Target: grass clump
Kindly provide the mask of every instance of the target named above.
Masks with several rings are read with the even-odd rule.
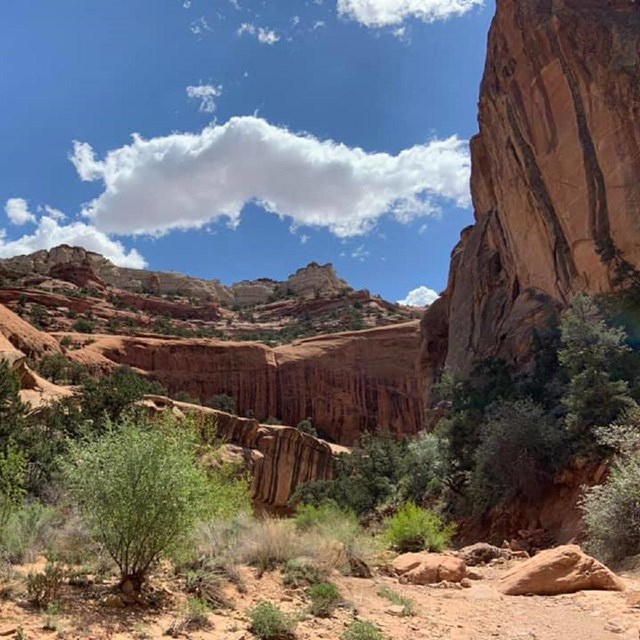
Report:
[[[295,618],[285,613],[277,606],[267,602],[261,601],[249,613],[251,624],[250,630],[255,635],[262,640],[284,640],[294,637],[294,631],[297,624]]]
[[[353,622],[345,631],[341,637],[341,640],[386,640],[380,628],[375,624],[365,621],[358,620]]]
[[[391,547],[401,553],[426,550],[433,551],[441,551],[449,544],[455,529],[454,525],[447,525],[439,515],[431,511],[419,507],[413,503],[407,503],[393,516],[387,519],[384,524],[386,538]]]
[[[283,584],[296,588],[303,586],[316,585],[325,581],[329,572],[327,568],[316,563],[312,560],[307,558],[295,558],[287,562],[284,568],[283,575]]]
[[[267,518],[255,522],[243,532],[240,539],[239,560],[255,566],[260,574],[286,564],[290,560],[299,555],[298,551],[299,545],[299,538],[290,522],[272,518]]]
[[[341,594],[336,586],[329,582],[323,582],[310,587],[307,592],[311,602],[309,610],[312,615],[318,617],[330,617],[342,600]]]
[[[407,617],[415,615],[415,604],[413,600],[407,597],[402,595],[386,586],[382,586],[378,591],[378,595],[386,599],[395,605],[403,607],[402,616]]]

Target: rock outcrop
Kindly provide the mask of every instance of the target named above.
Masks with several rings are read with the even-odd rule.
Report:
[[[417,358],[419,339],[419,322],[413,322],[364,331],[344,333],[304,340],[274,349],[258,343],[226,342],[208,339],[182,339],[115,336],[91,336],[82,348],[68,352],[72,360],[104,371],[117,364],[127,364],[159,381],[173,394],[182,391],[204,402],[219,394],[233,396],[239,414],[262,420],[275,416],[286,424],[293,425],[308,417],[323,436],[343,445],[352,445],[364,431],[382,428],[398,434],[411,435],[422,429],[423,401],[417,373]]]
[[[622,591],[626,587],[621,579],[601,563],[585,554],[578,545],[566,545],[544,551],[512,569],[500,579],[499,589],[506,595],[554,595],[571,593],[584,590],[599,590]]]
[[[256,506],[270,510],[286,509],[290,498],[298,485],[306,482],[329,479],[333,476],[334,455],[345,450],[300,432],[296,428],[258,424],[257,420],[243,418],[200,406],[177,402],[162,397],[148,396],[145,402],[153,411],[179,411],[180,413],[214,417],[216,425],[216,432],[228,445],[239,447],[242,452],[242,461],[249,467],[252,477],[252,494]]]
[[[499,0],[489,37],[487,58],[479,105],[480,132],[472,141],[472,191],[476,223],[464,231],[452,257],[448,287],[442,299],[427,311],[423,323],[423,364],[428,383],[444,365],[464,375],[477,359],[494,356],[522,365],[529,359],[532,330],[569,303],[576,292],[604,293],[626,284],[640,266],[640,95],[640,4],[631,0]]]

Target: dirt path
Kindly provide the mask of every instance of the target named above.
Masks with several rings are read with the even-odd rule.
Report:
[[[370,621],[379,625],[391,640],[640,640],[640,609],[632,605],[640,599],[640,581],[636,575],[622,575],[629,588],[626,593],[588,592],[552,597],[514,597],[500,595],[496,584],[508,565],[479,569],[484,578],[467,589],[454,589],[401,585],[394,578],[382,577],[366,580],[334,576],[334,580],[348,604],[329,619],[306,617],[299,622],[296,633],[299,640],[338,640],[346,627],[356,618]],[[185,598],[176,592],[170,605],[160,610],[107,610],[99,604],[100,594],[75,589],[64,593],[61,613],[56,619],[57,630],[43,630],[46,615],[26,605],[18,598],[0,602],[0,637],[15,638],[17,627],[22,627],[26,639],[56,638],[89,640],[162,638],[173,622],[180,619]],[[274,602],[286,611],[301,615],[308,604],[303,591],[283,587],[278,571],[258,579],[252,569],[245,567],[242,571],[248,592],[240,594],[230,587],[229,594],[236,603],[236,610],[210,614],[212,628],[199,631],[187,631],[183,637],[199,640],[251,640],[247,611],[262,599]],[[416,616],[400,617],[389,601],[377,594],[381,586],[386,586],[414,601]],[[164,587],[170,594],[173,588],[169,585]]]

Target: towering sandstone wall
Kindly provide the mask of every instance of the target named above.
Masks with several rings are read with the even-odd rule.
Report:
[[[263,420],[273,415],[291,426],[310,416],[321,434],[343,445],[352,445],[364,431],[381,428],[403,435],[415,434],[422,427],[424,402],[418,372],[419,323],[415,321],[376,329],[316,337],[273,349],[262,344],[223,342],[209,339],[151,338],[119,336],[92,336],[82,349],[70,351],[69,356],[82,364],[107,370],[117,364],[126,364],[147,373],[167,387],[170,393],[185,391],[204,402],[219,394],[227,394],[233,397],[239,414]]]
[[[446,295],[428,311],[423,321],[422,363],[429,382],[444,365],[464,375],[478,358],[496,355],[521,364],[527,360],[532,327],[541,325],[547,315],[568,304],[577,291],[600,293],[612,290],[640,266],[640,12],[640,3],[628,0],[497,0],[497,13],[489,33],[488,52],[479,105],[480,132],[472,141],[472,189],[476,223],[465,231],[453,253]]]

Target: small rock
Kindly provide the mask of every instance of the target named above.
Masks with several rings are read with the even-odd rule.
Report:
[[[402,605],[389,605],[385,610],[385,612],[391,615],[402,617],[403,615],[404,617],[405,609]]]
[[[103,607],[108,608],[117,609],[124,608],[125,604],[121,596],[117,594],[109,594],[102,599],[100,603]]]
[[[460,585],[464,588],[470,588],[472,587],[472,583],[470,579],[467,576],[460,581]]]
[[[470,580],[478,581],[479,580],[483,580],[484,578],[483,574],[476,570],[470,569],[468,569],[467,572],[466,577]]]
[[[4,627],[0,628],[0,636],[3,637],[15,635],[19,629],[15,626],[10,626],[8,627]]]

